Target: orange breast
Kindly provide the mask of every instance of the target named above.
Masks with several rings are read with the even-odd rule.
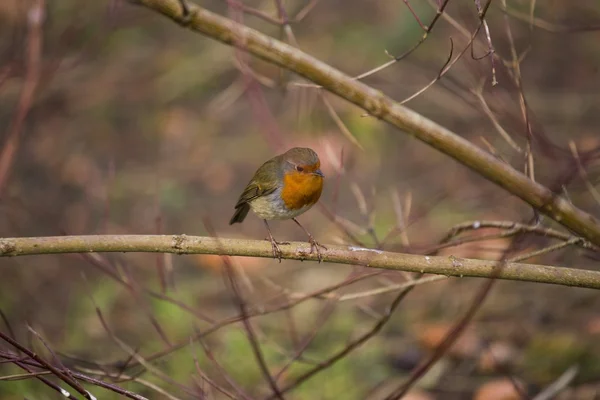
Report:
[[[316,203],[320,197],[323,186],[323,178],[317,175],[292,172],[285,175],[283,181],[283,189],[281,193],[281,196],[287,208],[293,210],[299,209],[306,206],[310,206]]]

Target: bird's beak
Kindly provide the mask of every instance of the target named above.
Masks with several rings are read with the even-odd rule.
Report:
[[[324,175],[320,169],[318,169],[314,171],[313,174],[321,177],[324,178]]]

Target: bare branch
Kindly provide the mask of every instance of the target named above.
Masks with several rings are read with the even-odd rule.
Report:
[[[0,239],[0,256],[10,256],[90,252],[160,252],[180,254],[214,254],[271,258],[273,253],[270,244],[266,241],[186,236],[188,235],[91,235],[79,236],[12,238]],[[327,245],[328,249],[322,251],[322,260],[328,262],[404,271],[447,275],[452,276],[490,277],[498,262],[444,257],[424,256],[389,252],[353,246]],[[508,263],[497,278],[593,288],[600,288],[600,272],[539,265]],[[319,261],[317,255],[310,253],[310,244],[303,242],[292,242],[287,245],[281,245],[282,259],[289,259]]]

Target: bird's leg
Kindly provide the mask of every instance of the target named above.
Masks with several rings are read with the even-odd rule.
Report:
[[[274,258],[277,258],[281,264],[281,249],[279,248],[279,244],[290,244],[286,242],[281,242],[279,243],[275,241],[274,237],[273,237],[269,226],[266,220],[263,220],[264,222],[269,236],[268,239],[271,243]]]
[[[306,234],[308,236],[309,240],[308,240],[311,246],[311,250],[310,253],[312,254],[315,249],[317,254],[319,264],[322,260],[322,255],[320,249],[321,248],[327,250],[327,247],[317,242],[314,238],[299,222],[296,218],[292,218],[292,219]]]

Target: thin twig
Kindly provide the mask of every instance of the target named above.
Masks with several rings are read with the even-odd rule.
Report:
[[[505,250],[503,260],[494,266],[491,277],[482,285],[475,295],[467,310],[463,315],[451,328],[440,343],[436,347],[428,358],[414,369],[406,381],[388,395],[384,400],[397,400],[402,398],[431,368],[438,361],[443,357],[472,321],[477,312],[478,312],[489,295],[497,279],[509,262],[505,260],[507,255],[518,247],[521,238],[517,236],[511,242],[510,246]]]
[[[42,26],[45,19],[45,0],[34,0],[32,5],[27,14],[28,35],[27,40],[26,54],[25,77],[18,104],[17,109],[8,131],[5,142],[0,153],[0,196],[6,185],[17,151],[21,134],[25,120],[32,106],[40,78],[41,68],[43,33]]]
[[[600,30],[600,24],[592,24],[584,26],[575,26],[573,27],[550,22],[538,17],[536,17],[531,14],[524,13],[512,8],[507,7],[503,4],[500,4],[501,10],[515,19],[522,21],[541,29],[554,33],[583,33],[594,32]]]
[[[577,375],[579,371],[579,367],[575,365],[570,367],[555,381],[535,396],[532,400],[550,400],[555,398],[557,394],[563,391],[573,380]]]
[[[439,71],[436,77],[426,85],[417,92],[401,101],[400,104],[405,104],[410,101],[417,97],[428,89],[445,75],[456,62],[461,58],[464,53],[464,51],[452,61],[452,57],[454,49],[454,44],[452,39],[450,37],[450,50],[449,55],[447,59]],[[470,48],[470,43],[469,43],[466,48]]]
[[[345,347],[326,360],[315,367],[295,378],[293,382],[281,389],[284,394],[292,390],[317,374],[330,367],[337,362],[365,343],[370,339],[379,333],[391,318],[396,309],[400,303],[412,289],[414,287],[409,287],[400,292],[391,304],[388,311],[386,313],[381,319],[377,321],[371,329],[356,339],[352,341]],[[273,396],[266,399],[268,400],[272,400]]]
[[[236,272],[227,256],[222,256],[221,258],[229,285],[233,294],[233,299],[239,308],[242,322],[246,331],[248,340],[250,344],[253,354],[264,377],[271,388],[276,398],[284,400],[283,395],[279,388],[276,380],[270,371],[250,319],[247,304],[240,291],[237,282]],[[214,229],[206,218],[203,223],[207,229],[218,242],[219,240]]]
[[[443,2],[437,7],[435,16],[433,18],[430,24],[426,27],[426,31],[421,38],[415,45],[405,52],[398,56],[389,56],[393,59],[381,65],[354,77],[357,80],[361,80],[374,74],[379,72],[400,61],[406,58],[422,45],[429,36],[430,33],[443,13],[445,9],[449,2],[449,0],[443,0]],[[423,26],[417,18],[418,23],[423,27]],[[390,55],[389,54],[386,50],[386,54]]]
[[[513,149],[519,153],[522,153],[523,150],[519,146],[504,129],[498,121],[497,117],[493,113],[483,95],[483,87],[484,87],[483,83],[475,90],[473,92],[479,101],[486,115],[490,120],[494,126],[496,130],[500,135]]]
[[[342,133],[350,142],[361,150],[364,151],[363,147],[356,138],[350,131],[339,116],[329,101],[324,93],[321,90],[319,93],[322,100],[329,114]]]
[[[9,336],[0,331],[0,338],[21,351],[44,367],[46,369],[52,372],[56,376],[74,389],[88,400],[96,399],[91,394],[84,389],[77,381],[63,371],[55,367],[51,364]]]
[[[253,400],[253,398],[246,393],[229,375],[226,371],[217,360],[215,356],[208,346],[204,341],[201,334],[198,331],[193,339],[194,340],[198,340],[202,347],[206,355],[209,359],[215,366],[218,371],[221,375],[229,384],[236,392],[239,398],[246,400]]]
[[[574,141],[570,141],[569,146],[576,162],[578,172],[586,187],[589,192],[597,203],[600,206],[600,193],[590,181],[587,173],[583,165],[580,157],[578,153],[576,145]]]

